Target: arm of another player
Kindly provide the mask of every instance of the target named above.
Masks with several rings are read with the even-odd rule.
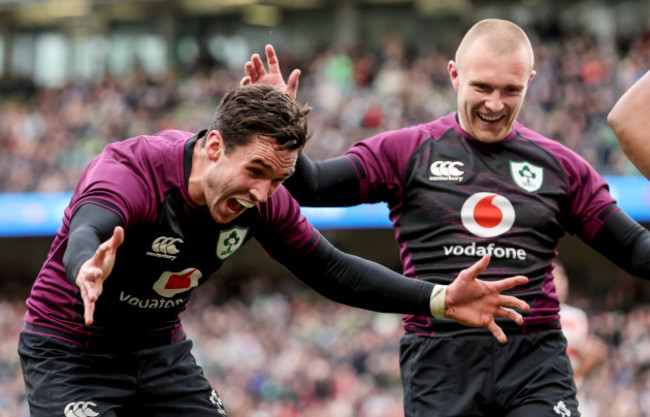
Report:
[[[408,278],[376,263],[344,253],[337,249],[322,236],[314,249],[306,255],[285,257],[279,260],[297,277],[322,295],[334,301],[360,308],[381,312],[422,315],[449,318],[468,326],[487,327],[500,342],[506,342],[506,337],[502,330],[495,322],[495,317],[504,317],[523,325],[523,317],[513,309],[529,311],[530,307],[527,303],[515,297],[500,295],[503,291],[528,282],[525,276],[516,276],[493,282],[487,282],[477,279],[478,275],[486,269],[490,259],[486,256],[470,267],[460,272],[459,276],[448,286],[436,286],[432,283]]]
[[[301,205],[314,206],[349,206],[361,203],[359,192],[360,187],[357,172],[350,162],[345,158],[341,157],[323,161],[314,162],[302,152],[296,164],[296,174],[286,181],[285,185]],[[245,65],[245,74],[240,83],[242,85],[262,83],[274,85],[295,99],[299,82],[300,70],[294,69],[285,84],[281,71],[278,58],[272,45],[266,45],[265,50],[269,70],[267,71],[259,54],[253,54],[251,58]]]
[[[646,178],[650,178],[650,121],[647,116],[650,106],[650,70],[624,93],[611,110],[607,118],[608,123],[615,134],[624,152],[630,160]]]

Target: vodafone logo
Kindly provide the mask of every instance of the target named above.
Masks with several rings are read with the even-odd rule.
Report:
[[[197,268],[187,268],[179,272],[172,272],[168,271],[164,272],[154,284],[153,289],[159,294],[164,297],[171,297],[175,295],[189,290],[194,287],[198,286],[198,280],[202,277],[202,273]]]
[[[464,226],[468,230],[473,234],[482,237],[492,237],[500,235],[508,231],[514,223],[515,217],[515,211],[510,201],[505,197],[498,194],[486,192],[482,192],[471,195],[463,205],[461,211],[461,219]]]

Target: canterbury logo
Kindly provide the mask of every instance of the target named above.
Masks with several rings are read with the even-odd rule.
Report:
[[[173,255],[174,255],[180,252],[175,245],[177,243],[183,243],[183,240],[179,238],[172,238],[161,236],[154,241],[152,245],[152,251],[156,252]]]
[[[95,411],[90,407],[96,407],[96,404],[90,401],[80,401],[78,402],[72,402],[66,405],[64,411],[65,417],[94,417],[100,415]]]
[[[173,260],[177,258],[174,256],[180,252],[176,245],[184,243],[183,239],[171,237],[162,236],[155,239],[151,247],[152,251],[148,252],[147,251],[147,255],[157,257]]]
[[[222,402],[217,392],[213,389],[209,398],[210,402],[216,406],[217,410],[220,415],[226,416],[226,412]]]
[[[464,163],[459,161],[436,161],[431,164],[430,169],[431,174],[432,174],[429,178],[430,181],[450,181],[459,182],[463,179],[464,171],[460,168],[464,167]]]
[[[571,417],[572,413],[571,412],[563,401],[559,401],[553,408],[554,412],[562,417]]]

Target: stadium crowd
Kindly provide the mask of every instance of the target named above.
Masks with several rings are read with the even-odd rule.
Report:
[[[82,169],[106,143],[167,128],[177,128],[196,131],[207,126],[218,101],[225,90],[237,85],[244,69],[231,70],[219,65],[185,75],[170,70],[163,78],[155,79],[137,71],[125,76],[107,78],[97,82],[71,82],[60,88],[37,88],[29,83],[12,82],[3,88],[0,104],[0,192],[51,191],[71,190]],[[377,51],[367,47],[355,47],[341,53],[336,47],[316,49],[312,56],[298,58],[279,48],[281,62],[289,68],[303,68],[299,98],[315,107],[309,119],[315,138],[306,148],[314,160],[339,155],[353,142],[377,132],[427,121],[448,113],[455,107],[455,94],[446,71],[446,63],[452,57],[442,52],[443,48],[415,52],[398,36],[388,34]],[[588,33],[540,34],[535,46],[537,75],[530,88],[520,120],[530,128],[565,143],[592,163],[602,175],[623,175],[637,172],[621,152],[606,122],[606,114],[620,94],[650,67],[650,30],[643,35],[627,41],[600,41]]]
[[[184,316],[185,328],[195,344],[195,355],[213,384],[220,392],[230,415],[245,417],[403,417],[401,388],[398,364],[398,340],[402,331],[399,315],[377,314],[332,303],[288,280],[274,288],[269,282],[283,282],[259,276],[250,279],[236,291],[228,290],[218,279],[196,294]],[[642,306],[625,313],[621,310],[588,310],[592,331],[607,343],[606,360],[582,383],[581,406],[584,417],[650,417],[650,307]],[[24,417],[28,415],[24,398],[24,385],[16,352],[17,338],[25,308],[22,298],[0,300],[0,330],[4,336],[0,341],[0,417]],[[584,294],[577,293],[574,302],[587,299]]]

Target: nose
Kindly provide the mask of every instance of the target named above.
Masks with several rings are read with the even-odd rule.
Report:
[[[273,190],[272,184],[270,180],[258,180],[255,184],[249,191],[257,203],[263,202],[269,197],[273,194],[274,188]]]
[[[503,107],[503,102],[501,98],[500,94],[498,91],[494,91],[487,99],[485,103],[486,107],[490,110],[496,112],[500,111]]]

